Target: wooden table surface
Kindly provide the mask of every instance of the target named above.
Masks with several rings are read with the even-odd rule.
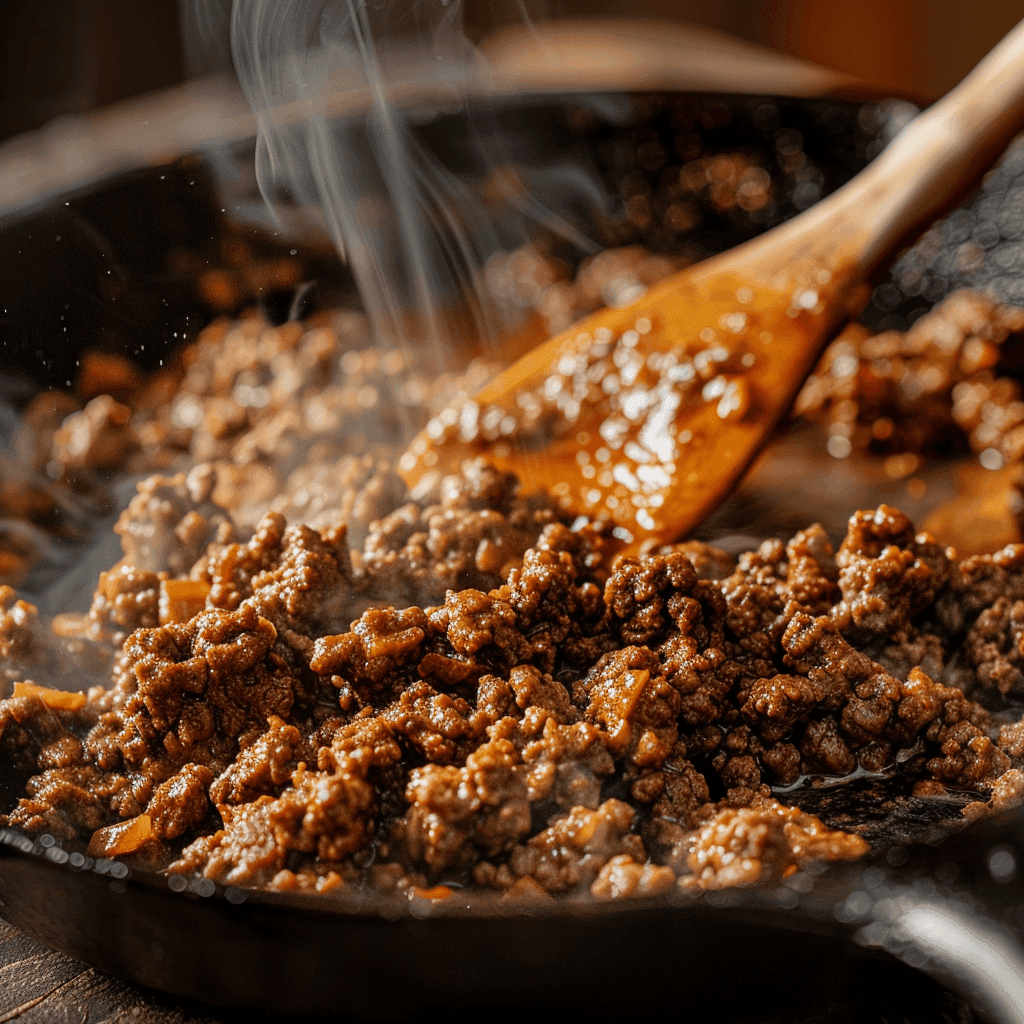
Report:
[[[353,1020],[350,1016],[342,1014],[335,1016],[309,1015],[284,1017],[277,1013],[268,1014],[246,1008],[213,1007],[144,989],[92,968],[75,959],[49,949],[30,939],[0,918],[0,1024],[158,1024],[268,1024],[272,1021],[290,1024],[327,1024]]]

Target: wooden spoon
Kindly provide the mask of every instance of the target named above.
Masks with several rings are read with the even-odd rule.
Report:
[[[527,488],[545,487],[565,506],[591,517],[610,515],[627,547],[674,540],[689,531],[722,500],[783,416],[826,343],[863,304],[866,278],[922,225],[961,199],[1004,148],[1024,120],[1024,22],[1020,24],[946,97],[914,120],[874,163],[837,192],[789,222],[741,246],[671,276],[625,308],[602,310],[535,348],[462,406],[445,409],[419,434],[400,461],[399,470],[412,487],[429,474],[455,470],[463,460],[481,455],[498,467],[516,472]]]

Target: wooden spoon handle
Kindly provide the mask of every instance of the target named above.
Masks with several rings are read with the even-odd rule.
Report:
[[[911,123],[868,169],[861,187],[876,242],[864,253],[862,267],[867,273],[913,231],[945,212],[989,169],[1015,134],[1024,128],[1024,24],[1023,20],[992,50],[960,84]]]
[[[947,211],[977,182],[1024,124],[1024,25],[1021,21],[958,86],[914,120],[871,165],[848,184],[773,232],[772,257],[762,261],[762,281],[786,272],[786,266],[803,263],[827,268],[834,274],[835,284],[863,280],[902,244],[911,240],[915,231]],[[761,252],[756,240],[746,245],[753,257]]]

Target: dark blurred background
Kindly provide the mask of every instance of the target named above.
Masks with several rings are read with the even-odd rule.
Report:
[[[82,112],[181,81],[186,76],[177,0],[6,0],[0,4],[0,59],[3,72],[3,90],[0,99],[0,138],[40,126],[57,115]]]
[[[669,17],[713,27],[857,75],[872,84],[923,99],[935,98],[953,86],[1024,13],[1020,0],[875,0],[841,3],[830,0],[630,0],[503,0],[465,0],[465,20],[469,33],[477,37],[506,21],[529,17],[643,16]],[[80,113],[179,82],[192,74],[210,69],[209,53],[197,55],[194,45],[182,43],[181,8],[187,3],[186,20],[193,22],[219,6],[219,0],[4,0],[0,5],[0,65],[3,77],[0,95],[0,139],[36,127],[61,114]]]

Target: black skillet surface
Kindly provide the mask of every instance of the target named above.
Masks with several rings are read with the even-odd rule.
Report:
[[[6,829],[0,832],[0,903],[4,916],[30,936],[132,982],[197,1000],[295,1013],[344,1013],[373,1018],[402,1017],[426,1006],[550,1006],[620,1012],[674,1005],[725,1020],[814,1019],[827,1006],[838,1020],[1009,1020],[1013,1017],[986,1012],[984,986],[976,976],[961,976],[949,958],[921,951],[900,934],[890,907],[908,901],[970,909],[970,926],[977,929],[978,888],[954,903],[927,883],[928,875],[872,865],[798,876],[792,887],[609,904],[577,902],[546,907],[500,906],[439,912],[426,902],[351,903],[323,897],[224,889],[199,878],[177,893],[159,876],[128,870],[122,864],[90,861]],[[988,917],[1003,916],[993,899]],[[970,1012],[959,1003],[964,996],[974,1003]]]

